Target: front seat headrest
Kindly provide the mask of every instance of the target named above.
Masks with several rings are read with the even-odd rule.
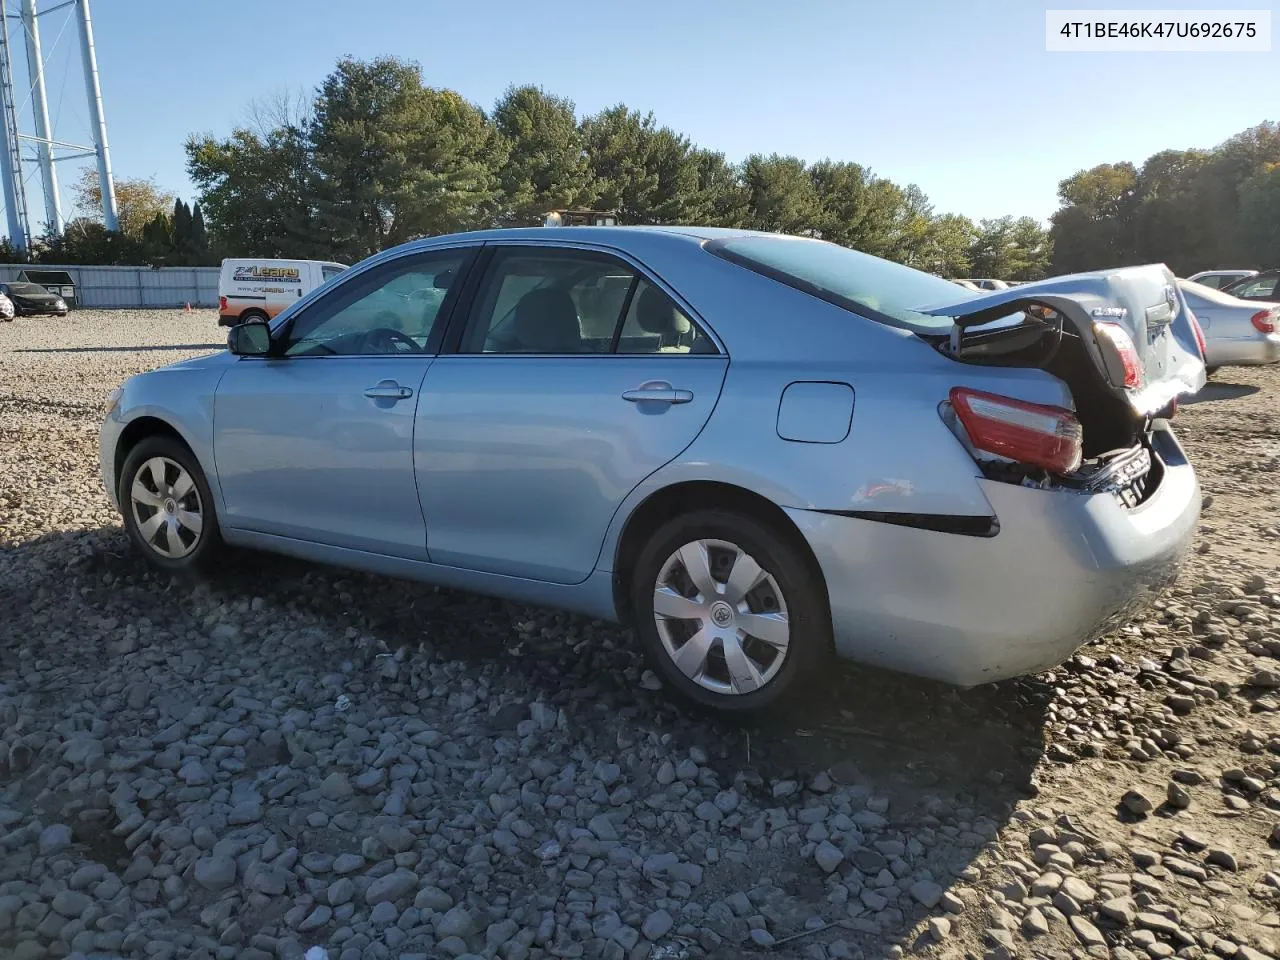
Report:
[[[576,307],[571,296],[563,289],[547,288],[532,291],[524,295],[517,304],[513,320],[514,335],[523,351],[539,353],[576,353],[581,351],[582,335]]]

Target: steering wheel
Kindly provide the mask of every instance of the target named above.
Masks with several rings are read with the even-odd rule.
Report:
[[[375,353],[403,353],[407,352],[416,353],[421,352],[419,345],[408,335],[398,330],[388,327],[380,327],[366,333],[364,337],[365,348]]]

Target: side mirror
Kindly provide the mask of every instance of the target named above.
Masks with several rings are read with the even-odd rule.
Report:
[[[264,320],[251,320],[231,328],[228,334],[228,350],[233,354],[239,356],[267,356],[271,349],[271,338],[269,325]]]

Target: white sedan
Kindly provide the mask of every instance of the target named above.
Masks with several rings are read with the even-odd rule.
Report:
[[[1280,361],[1280,304],[1241,299],[1208,286],[1186,280],[1179,280],[1179,285],[1188,304],[1200,323],[1205,339],[1206,348],[1205,363],[1210,371],[1225,365],[1258,365]]]

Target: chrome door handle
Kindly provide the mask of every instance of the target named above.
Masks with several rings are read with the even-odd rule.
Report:
[[[373,399],[382,399],[399,400],[409,398],[414,394],[412,388],[400,385],[395,380],[384,380],[375,385],[364,390],[364,396]]]
[[[638,388],[626,391],[621,395],[624,400],[631,402],[658,402],[672,404],[681,404],[690,402],[693,398],[692,391],[674,388],[668,383],[661,381],[655,381],[643,384]]]

